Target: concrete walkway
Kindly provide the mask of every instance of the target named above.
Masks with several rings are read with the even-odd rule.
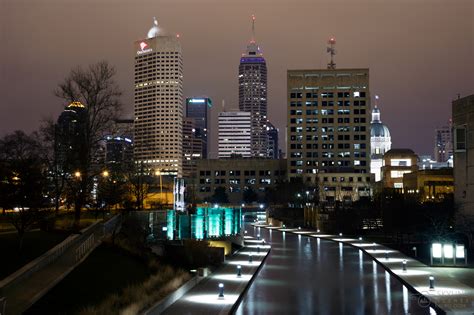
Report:
[[[163,314],[178,314],[182,315],[187,314],[206,314],[228,314],[237,306],[243,294],[254,278],[264,261],[270,250],[270,245],[262,243],[262,241],[250,236],[245,236],[245,246],[226,261],[222,267],[202,281],[168,308]],[[224,297],[219,297],[219,285],[221,282],[224,286]],[[241,265],[241,277],[237,277],[237,266]],[[249,255],[252,255],[252,262],[249,262]]]
[[[325,239],[345,244],[359,249],[371,257],[381,266],[396,277],[403,283],[418,293],[418,302],[420,306],[433,307],[431,308],[441,310],[449,314],[474,314],[474,289],[456,279],[463,278],[474,277],[474,270],[467,268],[458,268],[430,267],[398,251],[382,245],[356,238],[318,233],[317,231],[305,229],[290,229],[275,227],[264,224],[256,224],[257,227],[265,228],[292,233],[309,237]],[[434,276],[434,289],[430,289],[429,284],[429,277]],[[406,260],[406,270],[403,270],[403,261]]]

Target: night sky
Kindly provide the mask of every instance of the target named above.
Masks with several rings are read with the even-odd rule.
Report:
[[[256,14],[256,38],[264,53],[268,67],[268,103],[269,117],[280,130],[280,144],[284,144],[286,117],[286,69],[324,69],[328,60],[325,43],[331,35],[337,39],[337,68],[370,67],[371,95],[380,94],[381,119],[391,130],[393,147],[413,148],[418,154],[433,154],[434,128],[447,123],[451,110],[451,101],[459,95],[464,96],[474,93],[474,0],[333,0],[329,1],[277,0],[172,0],[168,1],[78,0],[0,0],[1,66],[0,89],[0,136],[19,128],[29,132],[38,128],[41,119],[58,116],[64,104],[51,93],[72,67],[108,60],[118,70],[117,80],[123,91],[124,116],[133,116],[133,42],[144,37],[152,24],[152,17],[156,16],[161,27],[173,34],[180,33],[183,48],[185,96],[207,95],[214,100],[211,127],[211,152],[217,150],[217,117],[223,98],[228,109],[238,107],[238,91],[237,80],[239,59],[251,37],[251,15]]]

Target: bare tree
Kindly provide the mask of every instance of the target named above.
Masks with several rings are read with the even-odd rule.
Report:
[[[143,163],[137,163],[129,170],[126,176],[129,187],[129,191],[131,195],[135,198],[136,206],[136,210],[143,210],[143,203],[149,191],[150,183],[149,176],[147,175],[148,171],[144,167]]]
[[[46,186],[44,173],[45,169],[41,152],[41,147],[37,140],[37,134],[27,135],[21,131],[16,131],[0,139],[0,167],[1,171],[0,186],[0,206],[6,209],[14,209],[15,211],[9,215],[10,221],[17,230],[19,238],[19,247],[21,251],[24,234],[36,223],[42,214],[47,202],[44,197],[45,190]]]
[[[56,96],[62,99],[67,103],[76,102],[81,102],[85,107],[87,113],[85,118],[83,134],[83,138],[75,153],[78,157],[73,165],[69,165],[69,188],[75,192],[70,196],[74,199],[75,223],[78,226],[81,214],[81,210],[88,200],[92,187],[94,176],[97,176],[100,171],[96,162],[101,142],[106,134],[111,131],[114,120],[121,110],[121,104],[119,100],[121,92],[114,80],[115,70],[107,62],[104,61],[91,65],[86,69],[79,67],[71,71],[55,92]]]

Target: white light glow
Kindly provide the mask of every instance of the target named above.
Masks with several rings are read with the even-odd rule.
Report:
[[[444,257],[447,258],[452,259],[454,256],[454,252],[452,244],[445,244],[443,245]]]
[[[432,254],[433,258],[441,258],[442,256],[442,247],[440,243],[433,243],[432,246]]]
[[[241,260],[237,261],[232,261],[228,262],[229,264],[234,265],[251,266],[255,266],[259,264],[260,262],[258,261],[248,262],[248,260]]]
[[[465,258],[465,252],[464,245],[456,245],[456,258]]]
[[[238,255],[244,255],[249,256],[247,255],[252,254],[254,256],[263,256],[267,255],[267,252],[262,252],[258,253],[258,252],[242,251],[244,252],[239,252]]]
[[[246,274],[242,274],[239,278],[236,274],[222,274],[220,275],[216,275],[211,278],[215,279],[229,281],[233,281],[237,282],[242,281],[248,281],[251,279],[251,275]]]
[[[410,268],[412,269],[406,269],[408,270],[404,271],[401,269],[390,269],[396,274],[402,276],[411,276],[428,275],[429,273],[429,272],[417,269],[416,269]]]
[[[217,294],[202,294],[198,295],[192,295],[185,299],[190,302],[205,304],[224,305],[231,305],[235,303],[239,295],[235,294],[227,294],[223,297],[219,298]]]

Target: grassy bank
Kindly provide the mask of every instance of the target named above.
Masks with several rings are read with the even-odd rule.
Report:
[[[30,308],[25,314],[136,314],[138,310],[145,308],[174,290],[190,277],[188,273],[169,267],[139,256],[119,246],[108,243],[101,245],[80,265],[47,294]]]

